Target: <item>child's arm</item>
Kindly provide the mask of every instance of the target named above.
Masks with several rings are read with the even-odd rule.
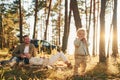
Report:
[[[79,47],[81,42],[80,39],[76,38],[74,42],[75,47],[79,48],[77,47]]]

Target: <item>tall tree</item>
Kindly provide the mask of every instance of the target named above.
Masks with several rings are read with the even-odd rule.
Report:
[[[86,20],[86,30],[88,27],[88,13],[87,2],[89,0],[85,0],[85,8]]]
[[[93,0],[90,0],[90,5],[89,16],[89,20],[87,28],[87,34],[88,32],[87,38],[89,42],[89,36],[91,24],[92,10],[93,5],[92,7]]]
[[[110,4],[110,14],[111,14],[110,16],[112,17],[112,22],[111,20],[112,24],[111,22],[110,27],[108,39],[108,43],[107,54],[107,58],[109,58],[110,54],[110,53],[111,49],[110,51],[112,44],[111,45],[112,41],[112,39],[111,35],[112,37],[113,27],[113,16],[111,16],[112,15],[115,13],[113,13],[114,9],[113,11],[114,7],[113,1],[111,1]]]
[[[62,46],[62,50],[64,53],[67,47],[68,37],[69,32],[68,21],[68,0],[65,0],[65,18],[64,31],[63,39],[62,43],[63,41]]]
[[[68,13],[67,15],[68,11],[68,2],[69,1],[65,0],[65,20],[64,33],[62,47],[62,51],[65,51],[67,47],[68,38],[69,34],[70,25],[71,15],[71,11],[73,11],[74,18],[75,22],[76,29],[80,28],[81,27],[82,27],[81,19],[80,19],[78,7],[77,2],[76,0],[70,0],[70,6],[69,19],[68,17]]]
[[[97,7],[96,15],[97,13],[96,17],[97,15],[96,22],[96,26],[99,26],[99,18],[100,14],[99,16],[100,12],[100,0],[97,0],[97,4],[98,2],[96,9]],[[95,35],[96,39],[96,53],[97,53],[98,49],[99,42],[98,44],[99,41],[99,37],[98,39],[99,35],[98,37],[99,33],[97,33],[99,31],[99,27],[96,27],[96,36]],[[96,55],[97,55],[97,54],[96,54]]]
[[[67,8],[68,4],[68,2],[69,1],[65,0],[65,21],[64,34],[63,39],[62,50],[65,51],[67,47],[68,38],[69,34],[70,25],[70,21],[71,17],[70,18],[71,14],[71,11],[73,11],[73,14],[75,22],[76,29],[80,28],[81,27],[82,27],[81,19],[79,13],[77,2],[77,0],[70,0],[70,6],[69,19],[68,18],[68,13],[67,15],[68,11],[68,6]]]
[[[0,4],[0,47],[2,50],[3,46],[3,31],[2,22],[2,18],[3,8],[3,4]]]
[[[44,36],[45,41],[47,38],[47,33],[49,21],[50,12],[51,10],[51,6],[52,0],[50,0],[48,9],[48,13],[46,21],[46,26]]]
[[[90,0],[90,11],[89,20],[89,24],[87,30],[88,28],[88,35],[89,33],[90,28],[91,24],[91,20],[92,10],[93,5],[92,7],[93,0]],[[89,34],[88,37],[86,38],[89,38]]]
[[[96,41],[96,35],[95,37],[96,31],[96,0],[93,0],[93,5],[94,3],[93,8],[93,56],[95,56],[95,51],[96,47],[95,49]]]
[[[37,18],[38,6],[38,0],[35,0],[35,14],[34,18],[35,16],[34,21],[34,25],[33,36],[33,40],[35,38],[36,28]]]
[[[72,9],[75,22],[76,29],[80,28],[81,26],[82,28],[82,24],[81,19],[79,14],[78,3],[77,5],[77,0],[71,0],[71,9]]]
[[[20,43],[22,43],[22,35],[23,37],[22,30],[22,15],[21,4],[21,0],[19,0],[19,22],[20,20],[19,24],[20,34]]]
[[[106,0],[101,0],[101,6],[100,19],[100,37],[99,50],[99,62],[106,62],[105,51],[105,14],[106,4]]]
[[[115,57],[117,57],[118,51],[118,40],[117,36],[118,38],[117,31],[117,0],[114,0],[114,4],[113,17],[112,21],[113,25],[113,34],[112,47],[112,51],[113,51],[112,55]]]
[[[60,20],[61,22],[61,0],[60,1],[59,10],[58,23],[58,28],[59,40],[59,46],[61,44],[60,40],[61,40],[60,38],[61,34],[60,36],[61,32],[61,28],[60,30],[61,24]]]

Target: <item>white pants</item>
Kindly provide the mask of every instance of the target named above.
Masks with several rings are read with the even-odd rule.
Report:
[[[67,60],[67,59],[63,53],[59,52],[57,54],[53,55],[49,58],[45,58],[33,57],[29,60],[30,64],[37,65],[53,65],[60,57],[65,63]]]

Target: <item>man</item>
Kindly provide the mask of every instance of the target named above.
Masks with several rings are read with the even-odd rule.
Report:
[[[19,64],[20,61],[22,61],[26,64],[29,64],[29,60],[31,57],[35,57],[36,54],[35,47],[31,42],[30,44],[30,39],[28,35],[24,35],[26,36],[23,36],[23,40],[24,42],[19,45],[15,48],[13,52],[13,56],[17,57],[16,60]]]
[[[57,52],[56,55],[53,55],[49,58],[47,58],[35,57],[36,52],[35,49],[34,45],[30,43],[30,39],[29,39],[28,35],[26,35],[22,38],[24,39],[24,43],[22,43],[15,48],[13,52],[13,56],[10,60],[9,63],[12,67],[14,64],[14,62],[15,64],[17,60],[18,64],[21,60],[22,61],[26,64],[30,64],[29,63],[32,65],[43,65],[47,66],[48,65],[53,65],[60,57],[62,59],[67,66],[67,67],[72,68],[72,66],[70,62],[69,62],[65,56],[61,51],[60,48],[57,48]],[[30,59],[30,63],[29,61]]]

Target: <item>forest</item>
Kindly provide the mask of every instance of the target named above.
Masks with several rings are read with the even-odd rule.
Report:
[[[28,35],[29,35],[31,40],[44,40],[52,44],[57,46],[61,46],[62,50],[65,54],[72,64],[74,67],[74,41],[76,37],[76,31],[80,28],[85,28],[87,32],[87,40],[89,43],[88,50],[90,54],[90,59],[87,63],[86,75],[83,77],[79,76],[77,78],[73,76],[73,69],[66,69],[65,64],[59,61],[55,64],[57,65],[51,69],[45,67],[37,66],[27,66],[11,67],[8,65],[0,66],[0,80],[119,80],[120,78],[120,59],[119,55],[120,51],[119,52],[120,44],[119,35],[120,31],[119,16],[119,12],[120,1],[118,0],[0,0],[0,61],[9,59],[12,55],[12,52],[10,52],[11,48],[15,45],[21,44],[23,41],[22,37],[27,34]],[[37,56],[49,56],[54,55],[54,54],[56,50],[52,50],[49,55],[48,51],[44,53],[45,52],[38,52]]]

